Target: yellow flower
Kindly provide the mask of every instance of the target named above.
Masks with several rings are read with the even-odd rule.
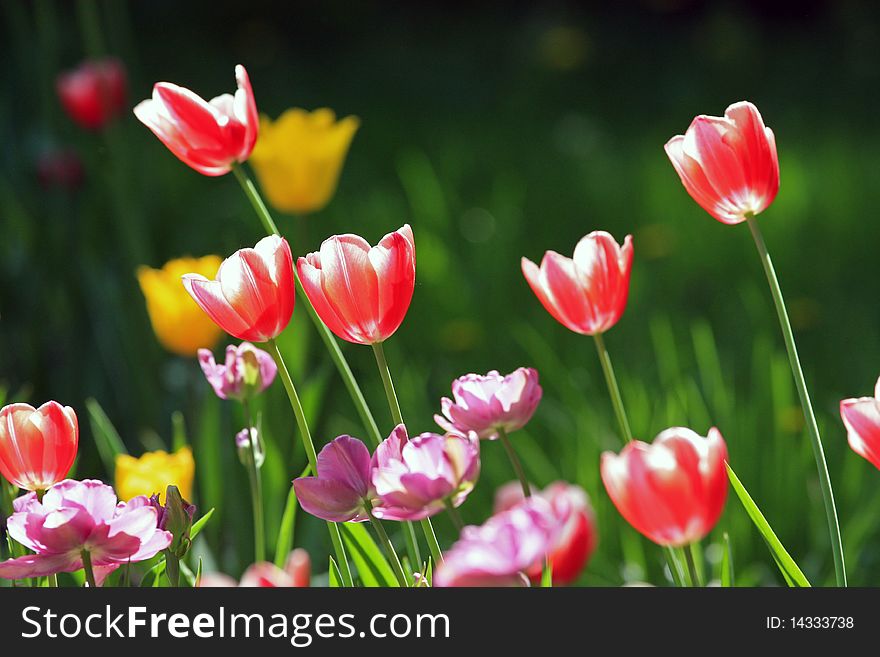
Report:
[[[167,486],[172,485],[177,486],[183,498],[191,502],[195,466],[191,448],[183,447],[171,455],[162,450],[144,453],[139,459],[126,454],[117,455],[115,465],[115,477],[116,491],[119,499],[127,501],[139,495],[151,496],[156,493],[160,493],[160,502],[164,503],[164,497]]]
[[[200,258],[182,258],[169,261],[160,270],[144,266],[138,269],[137,276],[142,291],[146,299],[147,309],[153,329],[160,343],[168,350],[183,356],[195,356],[199,348],[213,348],[222,334],[221,329],[204,313],[186,291],[181,281],[182,274],[197,273],[213,280],[222,261],[219,256],[211,255]]]
[[[261,115],[259,137],[250,159],[262,188],[272,205],[279,210],[296,214],[306,214],[322,209],[329,201],[335,190],[341,169],[352,139],[360,124],[358,117],[349,116],[337,122],[333,111],[324,107],[310,113],[297,107],[286,110],[275,122]]]

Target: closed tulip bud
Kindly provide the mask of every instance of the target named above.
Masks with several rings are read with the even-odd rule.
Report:
[[[235,441],[239,459],[243,465],[247,467],[253,457],[257,469],[261,468],[265,461],[265,450],[258,428],[253,427],[243,429],[236,434]]]
[[[639,441],[628,442],[619,455],[609,452],[603,453],[601,460],[601,477],[611,500],[624,518],[638,531],[659,545],[677,547],[703,539],[716,524],[723,510],[728,490],[728,479],[725,467],[727,452],[725,441],[717,429],[711,428],[705,438],[686,428],[676,427],[662,431],[651,444]]]
[[[222,262],[214,280],[197,273],[183,275],[184,288],[208,316],[227,333],[242,340],[257,342],[265,342],[278,336],[290,321],[294,307],[295,292],[292,257],[288,243],[284,238],[273,235],[262,239],[252,248],[241,249]]]
[[[226,350],[225,364],[216,363],[212,352],[207,349],[200,349],[198,353],[200,365],[206,378],[219,398],[241,400],[249,398],[264,391],[273,381],[277,373],[277,367],[271,355],[247,342],[244,342],[237,346],[229,345]]]
[[[147,310],[154,333],[163,347],[176,354],[187,357],[195,356],[201,348],[212,348],[222,335],[222,331],[202,310],[181,285],[180,278],[190,271],[212,279],[217,273],[222,261],[219,256],[211,255],[198,258],[182,258],[170,260],[159,270],[143,266],[138,269],[137,277],[146,301]]]
[[[602,231],[595,231],[582,238],[575,247],[573,258],[567,258],[554,251],[546,251],[540,266],[525,258],[521,260],[522,271],[529,285],[547,311],[558,321],[570,330],[581,334],[592,335],[605,332],[617,323],[624,311],[628,297],[633,253],[631,236],[626,236],[623,246],[618,245],[611,235]]]
[[[401,229],[387,235],[374,247],[357,235],[345,235],[333,236],[322,243],[320,251],[298,258],[297,267],[304,290],[320,318],[334,334],[344,340],[359,344],[372,344],[384,341],[399,328],[410,305],[415,283],[415,243],[410,225],[404,225]]]
[[[83,128],[89,130],[99,130],[123,112],[127,102],[127,76],[122,62],[114,58],[85,60],[78,68],[60,74],[56,81],[56,89],[63,108],[73,121]]]
[[[51,400],[38,408],[22,403],[9,404],[0,410],[0,474],[16,487],[31,491],[45,491],[65,477],[72,467],[78,448],[78,421],[73,409]]]
[[[154,85],[152,98],[143,101],[134,108],[135,116],[150,129],[176,157],[200,173],[210,176],[218,176],[229,172],[234,164],[246,161],[252,152],[257,139],[259,120],[253,93],[247,72],[243,66],[239,65],[234,70],[238,88],[234,95],[224,94],[206,101],[188,89],[164,81]]]
[[[321,210],[333,196],[346,155],[359,123],[357,117],[349,116],[337,122],[333,110],[323,108],[310,112],[297,108],[287,109],[275,122],[264,116],[260,119],[260,135],[250,160],[262,188],[269,202],[280,211],[296,214],[307,214]]]
[[[665,146],[666,152],[687,191],[700,206],[721,223],[736,224],[762,212],[774,201],[779,188],[779,166],[774,133],[766,127],[757,108],[750,102],[739,102],[728,107],[723,118],[701,115],[694,118],[686,133],[672,138]]]

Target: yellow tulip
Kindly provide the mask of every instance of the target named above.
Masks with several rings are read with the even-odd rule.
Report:
[[[261,115],[259,137],[250,159],[260,184],[271,204],[280,211],[296,214],[307,214],[322,209],[329,201],[335,191],[342,166],[351,142],[360,122],[357,117],[349,116],[337,122],[333,110],[323,108],[310,112],[297,108],[287,109],[275,122]]]
[[[185,446],[171,455],[162,450],[144,453],[139,459],[126,454],[117,455],[115,465],[115,477],[116,491],[119,498],[126,501],[140,495],[150,496],[156,493],[160,494],[160,502],[164,503],[165,490],[170,485],[177,486],[183,498],[191,502],[195,465],[191,449]]]
[[[160,270],[144,266],[138,269],[137,276],[142,291],[146,299],[148,313],[154,331],[160,343],[168,350],[182,356],[195,356],[199,348],[214,348],[223,331],[206,315],[186,291],[181,281],[181,275],[188,273],[197,273],[213,280],[222,261],[219,256],[210,255],[199,258],[182,258],[169,261]]]

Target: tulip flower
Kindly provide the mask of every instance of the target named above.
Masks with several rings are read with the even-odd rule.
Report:
[[[627,235],[621,248],[610,234],[603,231],[594,231],[581,239],[575,247],[573,258],[568,258],[554,251],[546,251],[539,267],[525,257],[521,260],[522,271],[531,288],[547,311],[566,328],[581,334],[594,335],[605,332],[617,323],[625,308],[628,296],[633,252],[631,236]]]
[[[598,535],[595,516],[587,494],[581,487],[559,481],[534,494],[549,502],[553,511],[563,526],[557,541],[549,554],[554,585],[563,585],[572,583],[578,578],[596,547]],[[523,502],[522,488],[518,482],[511,482],[496,491],[494,510],[496,514],[507,510]],[[543,563],[538,561],[525,571],[533,583],[540,583]]]
[[[127,104],[127,76],[122,62],[115,58],[103,58],[84,61],[75,69],[60,74],[56,81],[56,90],[63,108],[73,121],[83,128],[89,130],[98,130],[104,127],[108,122],[122,113]]]
[[[234,165],[248,160],[257,140],[259,119],[253,93],[247,72],[243,66],[239,65],[234,69],[238,88],[234,95],[224,94],[207,102],[189,90],[168,82],[160,82],[154,85],[152,98],[143,101],[134,108],[135,116],[154,133],[176,157],[198,172],[208,176],[218,176],[228,173]]]
[[[389,437],[380,444],[373,457],[372,481],[379,503],[374,510],[375,517],[393,520],[419,520],[433,515],[449,506],[457,507],[462,504],[474,486],[480,470],[479,445],[477,435],[464,436],[453,434],[444,435],[426,433],[409,440],[404,425],[398,425]]]
[[[51,400],[38,408],[22,403],[9,404],[0,410],[0,474],[16,487],[31,491],[45,491],[64,478],[72,466],[78,449],[78,421],[73,409]]]
[[[319,251],[298,259],[297,266],[303,288],[321,319],[334,334],[347,341],[360,344],[380,343],[392,335],[399,327],[409,307],[415,285],[415,246],[412,231],[409,224],[386,236],[373,248],[361,237],[351,234],[334,236],[324,241]]]
[[[9,536],[35,553],[0,562],[0,578],[15,579],[46,576],[63,572],[73,572],[84,568],[84,555],[88,557],[87,571],[100,568],[112,569],[124,564],[148,560],[170,545],[173,535],[157,528],[157,513],[145,496],[136,497],[127,502],[119,502],[112,488],[96,480],[65,480],[48,489],[41,502],[33,492],[13,500],[14,512],[6,522]]]
[[[442,415],[435,415],[434,419],[445,431],[466,435],[473,430],[481,439],[494,440],[499,437],[499,430],[507,433],[520,429],[530,420],[542,397],[542,389],[538,382],[538,374],[535,369],[522,367],[503,377],[494,369],[485,375],[469,374],[460,377],[452,383],[453,400],[445,397],[441,400]]]
[[[333,110],[323,108],[310,112],[297,108],[286,110],[275,122],[262,115],[260,121],[260,135],[250,160],[262,188],[270,203],[280,211],[296,214],[306,214],[318,211],[328,203],[335,191],[342,166],[354,135],[359,126],[359,119],[351,115],[337,122]]]
[[[281,588],[296,588],[309,587],[311,566],[308,553],[303,548],[298,548],[289,553],[284,569],[279,568],[273,564],[266,562],[259,562],[252,565],[245,571],[240,582],[222,573],[210,573],[203,575],[199,584],[199,588],[240,587]]]
[[[686,133],[671,138],[665,146],[666,152],[687,191],[700,206],[721,223],[736,224],[762,212],[774,201],[779,188],[779,168],[775,139],[772,129],[766,127],[757,108],[750,102],[739,102],[728,107],[723,118],[701,115],[694,118]]]
[[[847,431],[849,446],[858,454],[880,469],[880,379],[878,379],[875,389],[875,397],[854,398],[842,400],[840,404],[840,414]]]
[[[216,363],[212,352],[207,349],[200,349],[198,353],[201,367],[205,376],[219,398],[242,400],[263,392],[273,381],[277,372],[277,367],[271,355],[247,342],[243,342],[239,346],[227,345],[225,364]]]
[[[359,440],[343,434],[325,445],[317,457],[317,476],[301,477],[294,480],[293,484],[299,505],[310,514],[331,522],[360,522],[368,520],[371,501],[375,496],[371,480],[371,465],[369,449]]]
[[[126,454],[117,455],[115,463],[115,486],[121,500],[129,500],[139,496],[151,496],[158,493],[160,503],[164,503],[164,496],[168,486],[176,486],[184,499],[192,498],[195,465],[191,449],[186,446],[171,454],[161,450],[144,453],[139,459]]]
[[[284,238],[273,235],[261,239],[254,248],[241,249],[222,262],[214,280],[209,280],[203,275],[196,273],[183,275],[183,284],[187,291],[209,317],[226,332],[241,340],[265,342],[278,336],[290,321],[294,306],[295,291],[292,258],[289,245]]]
[[[712,428],[705,439],[688,428],[677,427],[664,430],[651,444],[639,441],[628,442],[619,455],[609,452],[602,453],[601,476],[610,498],[623,517],[638,531],[659,545],[679,547],[701,540],[716,524],[723,510],[728,490],[728,480],[725,468],[727,449],[723,437],[716,428]]]
[[[200,348],[215,346],[223,332],[205,315],[197,304],[180,284],[181,276],[189,271],[214,278],[222,261],[219,256],[210,255],[199,258],[182,258],[169,261],[160,270],[142,266],[137,271],[138,280],[146,301],[148,313],[153,330],[158,340],[167,350],[185,357],[195,356]]]
[[[469,526],[462,531],[460,539],[445,553],[443,561],[437,565],[433,578],[434,587],[512,587],[528,585],[528,579],[522,574],[535,564],[543,561],[557,543],[564,526],[547,501],[537,496],[533,496],[507,510],[495,515],[480,527]]]

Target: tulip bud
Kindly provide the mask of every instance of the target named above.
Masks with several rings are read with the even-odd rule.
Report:
[[[162,530],[170,532],[173,537],[171,543],[164,551],[166,562],[166,572],[169,579],[175,587],[179,581],[179,560],[185,556],[191,547],[191,541],[190,534],[196,510],[195,506],[184,500],[176,486],[169,485],[166,490],[164,507],[160,502],[158,494],[154,494],[150,499],[150,505],[157,510],[157,527]]]
[[[265,461],[265,450],[258,428],[253,427],[243,429],[236,434],[235,441],[240,461],[245,467],[249,466],[250,460],[252,457],[257,468],[260,469]]]

